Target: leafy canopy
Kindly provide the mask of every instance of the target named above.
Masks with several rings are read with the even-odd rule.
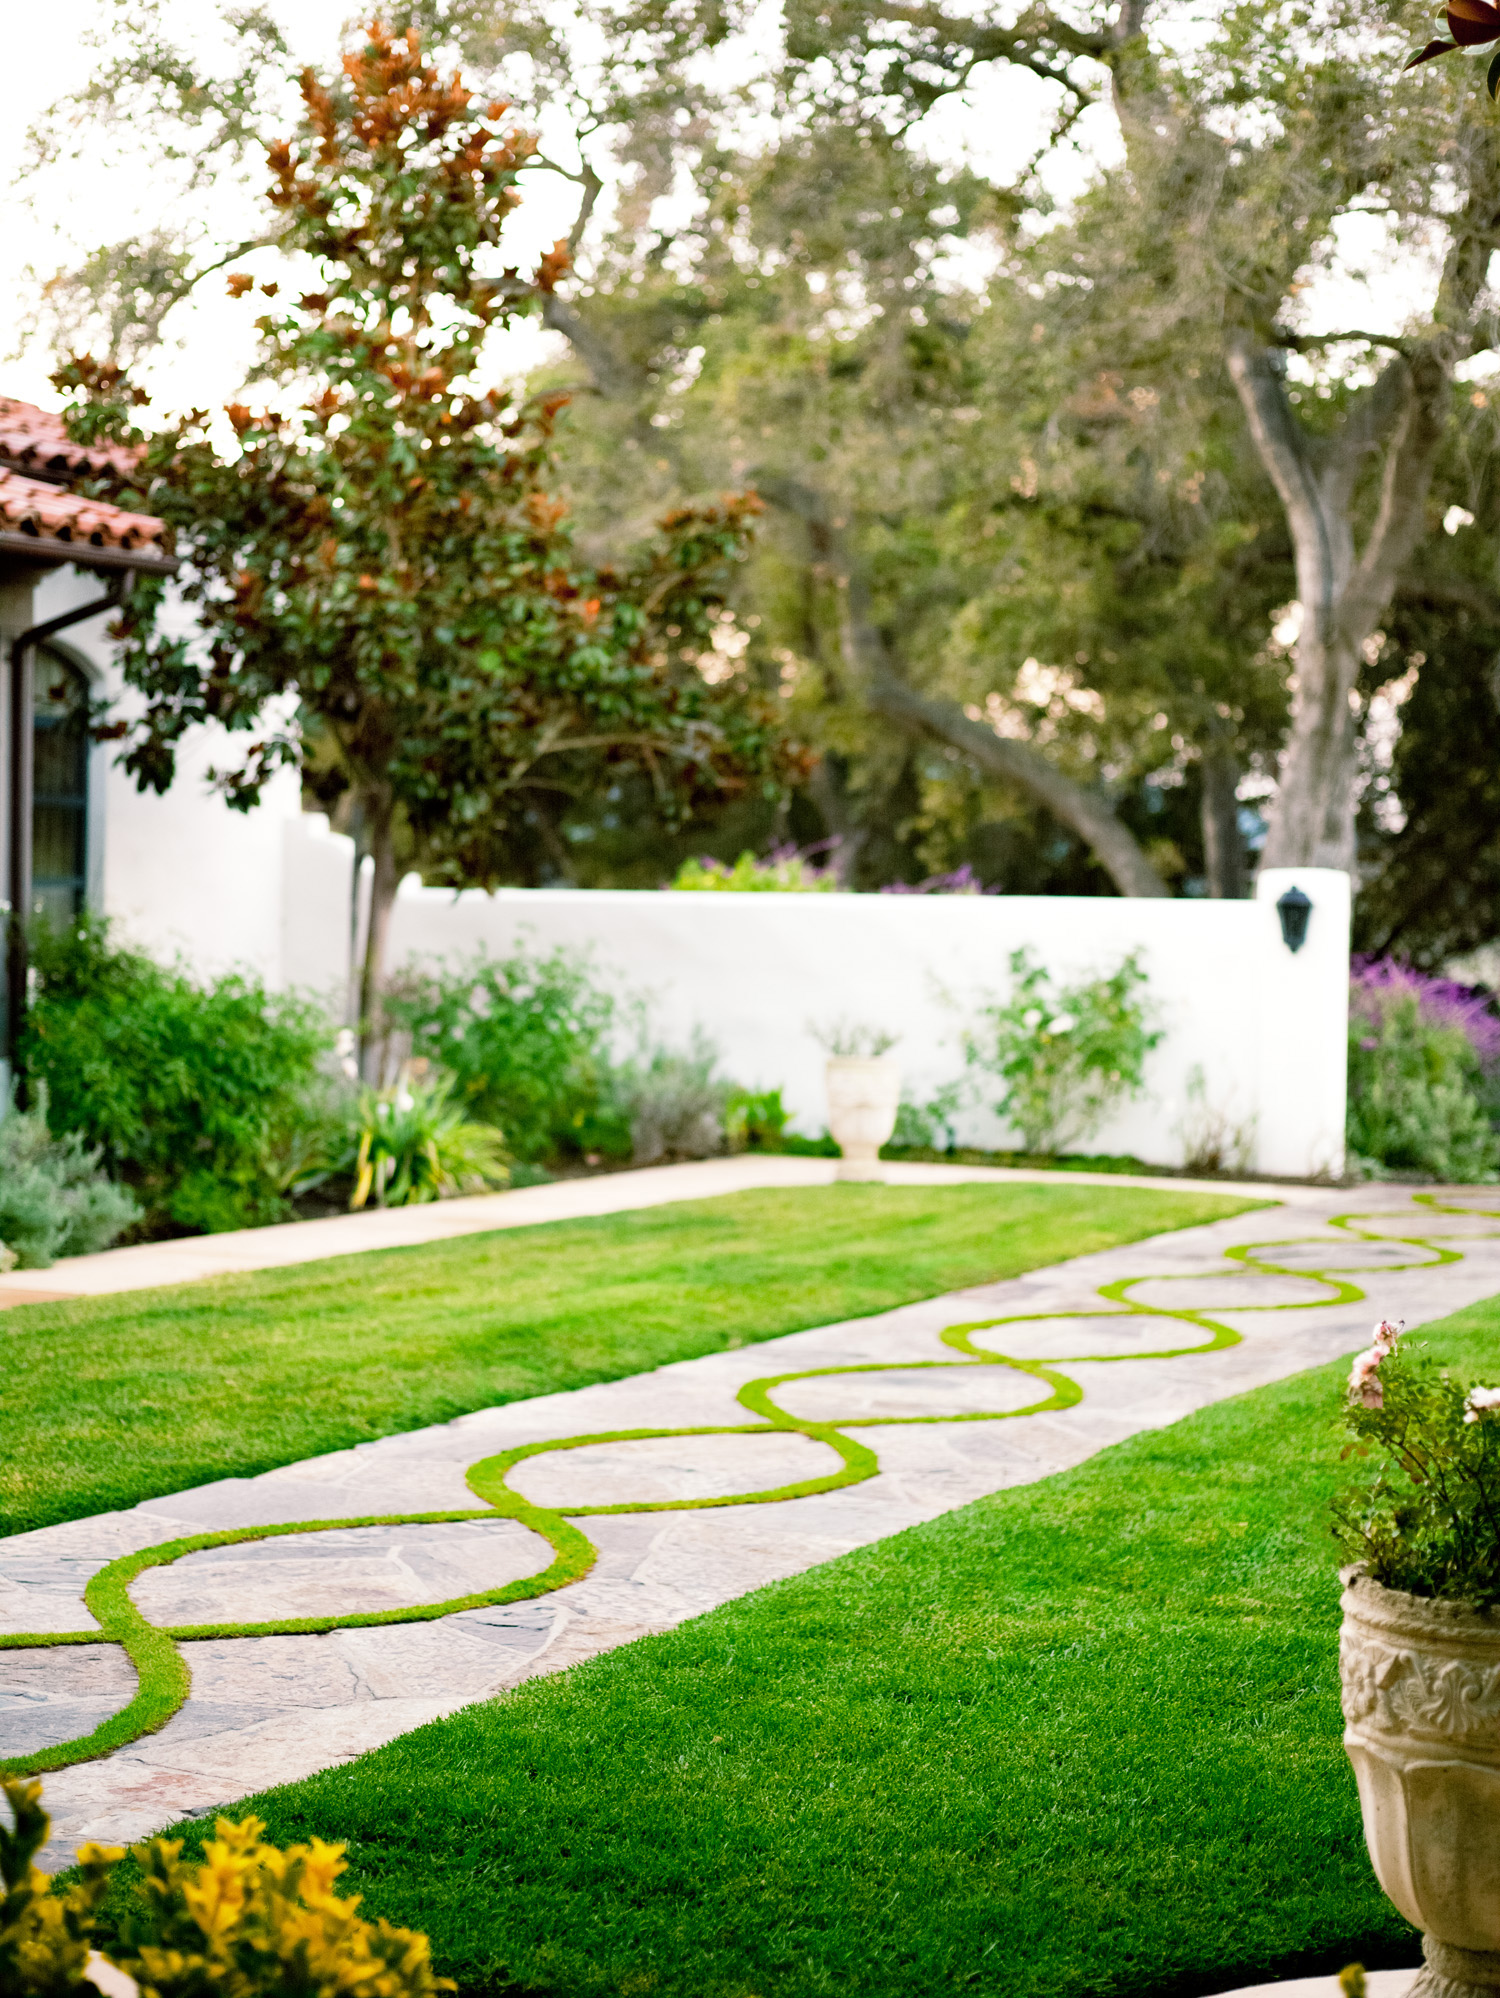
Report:
[[[532,140],[505,124],[505,103],[477,104],[461,80],[424,63],[415,30],[399,40],[376,23],[333,84],[304,73],[302,129],[267,149],[280,253],[316,281],[290,300],[279,283],[231,273],[231,294],[260,302],[258,378],[274,391],[267,408],[230,404],[231,446],[210,414],[198,410],[146,436],[134,428],[119,371],[76,359],[57,379],[82,393],[72,418],[80,431],[114,431],[144,446],[130,496],[171,522],[199,635],[180,637],[161,618],[162,586],[141,589],[121,619],[126,679],[146,698],[139,720],[118,724],[126,764],[143,787],[166,788],[184,731],[205,720],[255,737],[237,767],[216,776],[230,804],[248,809],[278,765],[302,763],[309,733],[331,748],[335,787],[354,790],[379,851],[401,819],[419,860],[437,878],[492,883],[507,877],[510,837],[521,822],[597,781],[601,764],[630,764],[647,772],[654,808],[672,820],[707,798],[759,781],[775,789],[787,760],[767,708],[733,682],[711,686],[695,668],[758,509],[751,496],[671,512],[655,540],[622,569],[590,569],[571,547],[564,503],[549,488],[551,436],[562,395],[524,405],[477,384],[489,335],[551,288],[566,255],[551,251],[530,278],[503,264],[500,238]]]

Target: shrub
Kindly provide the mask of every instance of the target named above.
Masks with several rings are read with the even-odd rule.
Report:
[[[979,1009],[984,1026],[964,1036],[967,1063],[1003,1083],[1005,1091],[993,1107],[1021,1132],[1027,1152],[1053,1154],[1092,1135],[1119,1100],[1143,1088],[1145,1058],[1163,1037],[1148,1024],[1147,1010],[1137,992],[1147,981],[1134,952],[1112,974],[1057,989],[1048,973],[1022,948],[1011,955],[1012,990],[1009,999]]]
[[[757,1151],[778,1152],[784,1149],[784,1134],[791,1112],[783,1105],[779,1089],[756,1092],[736,1088],[727,1099],[723,1125],[725,1139],[731,1152]]]
[[[615,1101],[629,1129],[634,1162],[647,1165],[666,1158],[704,1158],[724,1151],[726,1110],[734,1092],[732,1084],[716,1075],[717,1051],[699,1028],[686,1052],[658,1046],[620,1067],[614,1082]]]
[[[1383,1586],[1418,1596],[1464,1601],[1482,1609],[1500,1606],[1500,1389],[1463,1384],[1432,1365],[1413,1361],[1394,1327],[1382,1321],[1369,1348],[1353,1361],[1343,1421],[1354,1439],[1344,1454],[1365,1459],[1380,1451],[1374,1479],[1338,1494],[1333,1506],[1335,1539]]]
[[[896,1122],[890,1144],[897,1149],[952,1151],[957,1147],[956,1121],[963,1091],[962,1081],[945,1084],[923,1105],[904,1094],[898,1106]]]
[[[389,1021],[409,1034],[413,1056],[430,1060],[453,1077],[458,1098],[467,1117],[500,1127],[513,1157],[528,1162],[552,1158],[565,1151],[626,1151],[630,1140],[609,1104],[607,1039],[614,1017],[614,1001],[593,984],[584,960],[561,949],[543,957],[518,950],[499,960],[484,955],[435,971],[407,968],[383,1004]]]
[[[1392,959],[1356,961],[1351,981],[1347,1143],[1359,1162],[1376,1171],[1415,1171],[1451,1182],[1492,1178],[1500,1164],[1500,1147],[1485,1104],[1500,1066],[1500,1023],[1482,998],[1449,981],[1427,977]]]
[[[510,1176],[503,1135],[497,1127],[466,1120],[460,1107],[449,1102],[455,1084],[449,1075],[425,1076],[425,1062],[408,1063],[392,1089],[361,1091],[355,1120],[356,1146],[352,1208],[363,1209],[373,1192],[378,1208],[417,1204],[467,1192],[481,1192],[509,1185]]]
[[[157,1837],[131,1851],[143,1871],[103,1955],[153,1998],[273,1998],[425,1998],[457,1987],[433,1974],[427,1937],[357,1916],[358,1897],[339,1899],[333,1885],[346,1868],[342,1847],[317,1840],[282,1851],[263,1842],[264,1823],[251,1816],[238,1823],[220,1817],[201,1863],[183,1863],[181,1841]],[[89,1843],[80,1848],[78,1878],[60,1890],[32,1863],[50,1830],[38,1783],[0,1777],[15,1827],[0,1831],[0,1990],[9,1998],[98,1998],[86,1975],[91,1952],[101,1939],[100,1911],[124,1849]]]
[[[279,1220],[291,1212],[286,1194],[307,1152],[309,1133],[324,1132],[335,1113],[321,1065],[333,1032],[316,1004],[292,994],[270,994],[253,978],[231,974],[205,984],[112,941],[103,921],[88,915],[67,932],[39,931],[32,953],[37,979],[23,1052],[29,1074],[48,1090],[53,1128],[77,1134],[142,1201],[146,1233],[213,1231]]]
[[[684,861],[670,885],[673,891],[782,892],[837,892],[840,886],[833,867],[816,867],[808,854],[790,846],[781,846],[762,860],[749,851],[742,852],[732,867],[708,856]]]
[[[26,1113],[12,1107],[0,1122],[0,1241],[21,1268],[48,1268],[58,1257],[88,1254],[108,1247],[140,1216],[139,1206],[126,1190],[111,1183],[100,1168],[98,1150],[89,1148],[76,1132],[55,1139],[49,1131],[45,1085],[41,1086],[37,1105]]]

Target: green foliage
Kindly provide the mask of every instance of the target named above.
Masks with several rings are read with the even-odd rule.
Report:
[[[733,867],[707,856],[685,859],[670,885],[673,891],[770,892],[836,892],[840,885],[832,870],[815,868],[803,854],[778,852],[760,860],[749,850],[741,852]]]
[[[1417,1596],[1462,1601],[1486,1610],[1500,1604],[1500,1390],[1476,1388],[1430,1362],[1417,1361],[1388,1325],[1380,1325],[1374,1345],[1354,1361],[1342,1420],[1356,1441],[1345,1454],[1362,1458],[1381,1453],[1374,1477],[1340,1493],[1333,1504],[1335,1539],[1383,1586]]]
[[[509,1157],[502,1132],[494,1126],[467,1120],[461,1107],[450,1102],[455,1082],[448,1074],[427,1075],[425,1062],[407,1063],[399,1080],[386,1090],[362,1090],[354,1120],[356,1143],[352,1208],[363,1209],[373,1194],[375,1205],[382,1208],[424,1203],[456,1194],[494,1190],[509,1185]]]
[[[334,1119],[321,1064],[334,1036],[318,1006],[295,995],[268,993],[256,979],[230,973],[205,984],[112,941],[106,923],[87,914],[68,932],[39,931],[32,946],[36,983],[23,1051],[28,1073],[47,1090],[51,1125],[97,1150],[107,1171],[139,1197],[147,1232],[215,1231],[279,1220],[290,1214],[287,1191],[302,1169],[310,1142],[322,1143]]]
[[[1142,1090],[1146,1056],[1160,1043],[1162,1032],[1148,1025],[1148,1007],[1137,994],[1147,978],[1132,952],[1111,975],[1056,988],[1050,974],[1022,948],[1011,955],[1012,990],[1009,999],[980,1008],[982,1025],[964,1036],[967,1064],[1004,1084],[1004,1092],[993,1107],[1020,1130],[1028,1152],[1052,1155],[1092,1135],[1119,1101]]]
[[[669,1158],[694,1159],[716,1155],[724,1150],[726,1114],[735,1086],[717,1073],[718,1052],[700,1026],[685,1050],[659,1046],[645,1048],[616,1071],[612,1087],[613,1101],[629,1128],[633,1160],[638,1164],[653,1164]]]
[[[783,1105],[780,1088],[756,1092],[736,1087],[727,1098],[724,1114],[724,1134],[730,1152],[758,1151],[777,1152],[784,1150],[783,1133],[792,1113]]]
[[[625,1152],[630,1141],[609,1103],[607,1038],[614,1018],[614,1000],[594,983],[583,959],[560,948],[543,957],[520,948],[501,960],[481,954],[468,961],[434,971],[412,968],[396,977],[383,1005],[388,1020],[409,1034],[413,1056],[427,1058],[454,1078],[464,1113],[500,1128],[515,1159],[532,1163],[593,1150]]]
[[[963,1087],[962,1082],[954,1082],[939,1089],[927,1103],[921,1105],[904,1094],[898,1106],[896,1122],[890,1142],[892,1147],[917,1150],[951,1151],[956,1148],[957,1136],[954,1122],[959,1110]]]
[[[48,1268],[58,1257],[88,1254],[108,1247],[141,1215],[139,1205],[125,1189],[112,1183],[101,1169],[99,1149],[91,1149],[76,1131],[54,1139],[49,1130],[46,1086],[40,1086],[36,1106],[25,1113],[13,1107],[0,1120],[0,1242],[22,1268]]]
[[[1384,1172],[1416,1171],[1450,1183],[1491,1179],[1500,1167],[1500,1142],[1484,1106],[1481,1065],[1470,1040],[1460,1027],[1425,1019],[1417,996],[1395,995],[1376,1012],[1354,1012],[1350,1018],[1347,1141],[1352,1152],[1369,1166]]]
[[[157,1837],[131,1850],[138,1869],[127,1905],[111,1910],[110,1935],[98,1918],[125,1849],[88,1843],[79,1850],[79,1877],[60,1892],[33,1863],[51,1827],[38,1783],[0,1777],[14,1828],[0,1827],[0,1990],[9,1998],[92,1998],[96,1988],[86,1975],[91,1947],[106,1943],[106,1960],[156,1998],[286,1998],[314,1992],[321,1998],[427,1998],[456,1987],[433,1974],[426,1937],[357,1916],[358,1897],[339,1899],[333,1884],[347,1869],[343,1847],[317,1840],[282,1851],[263,1842],[264,1824],[252,1816],[236,1822],[220,1817],[200,1862],[182,1860],[183,1841]]]

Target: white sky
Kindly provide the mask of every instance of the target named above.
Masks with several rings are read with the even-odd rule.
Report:
[[[108,172],[54,171],[32,209],[9,198],[0,249],[0,296],[13,303],[0,320],[0,391],[56,407],[47,378],[52,359],[39,341],[17,353],[19,315],[34,287],[28,265],[43,278],[93,243],[117,239],[148,224],[160,198],[144,163],[126,158]],[[82,44],[85,31],[103,17],[104,0],[48,0],[47,6],[7,10],[7,116],[0,124],[0,183],[9,185],[23,162],[26,129],[54,100],[86,81],[93,54]],[[1353,218],[1340,240],[1339,266],[1303,299],[1303,323],[1309,332],[1350,325],[1395,332],[1430,292],[1436,270],[1431,253],[1393,253],[1376,226]],[[965,157],[991,175],[1007,177],[1034,151],[1046,129],[1050,94],[1033,78],[1004,68],[980,72],[962,98],[946,101],[920,131],[932,155],[954,163]],[[143,377],[161,402],[175,408],[220,405],[239,391],[251,354],[253,313],[229,301],[218,279],[208,279],[201,295],[168,320],[168,344]],[[577,192],[556,177],[528,176],[527,199],[513,226],[508,252],[524,265],[570,225]],[[348,0],[273,0],[297,59],[328,67],[349,10]],[[1088,113],[1080,128],[1081,150],[1058,160],[1051,176],[1054,192],[1064,198],[1083,184],[1094,160],[1111,158],[1119,146],[1111,115],[1103,107]],[[515,378],[558,348],[556,340],[532,325],[503,336],[492,358],[498,374]],[[210,32],[219,12],[214,0],[179,0],[167,17]],[[226,187],[224,201],[239,209],[242,191]]]

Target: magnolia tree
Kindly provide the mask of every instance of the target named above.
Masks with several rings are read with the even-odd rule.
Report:
[[[503,264],[500,239],[532,141],[506,125],[504,103],[477,104],[460,80],[423,63],[415,33],[398,40],[375,25],[332,85],[304,73],[301,133],[268,148],[273,240],[314,281],[295,298],[242,272],[228,276],[230,294],[259,306],[257,382],[271,388],[270,407],[228,406],[233,447],[205,411],[143,431],[139,397],[115,368],[77,359],[55,379],[77,393],[70,419],[79,433],[123,435],[140,445],[139,466],[120,492],[171,522],[194,633],[182,637],[163,620],[164,587],[147,583],[127,605],[118,626],[125,679],[142,698],[139,716],[112,729],[141,788],[166,789],[185,731],[206,721],[251,738],[244,756],[214,777],[231,805],[250,809],[277,768],[318,760],[333,788],[349,792],[362,845],[373,860],[373,896],[360,995],[367,1029],[380,988],[401,852],[439,879],[486,885],[513,878],[512,844],[521,828],[627,766],[646,772],[657,811],[670,822],[735,789],[777,786],[796,758],[777,736],[770,708],[732,678],[711,684],[697,669],[758,507],[747,495],[670,513],[647,548],[618,570],[587,567],[569,541],[565,504],[550,487],[550,439],[561,397],[521,405],[479,383],[486,337],[549,290],[565,257],[550,252],[530,278]]]

